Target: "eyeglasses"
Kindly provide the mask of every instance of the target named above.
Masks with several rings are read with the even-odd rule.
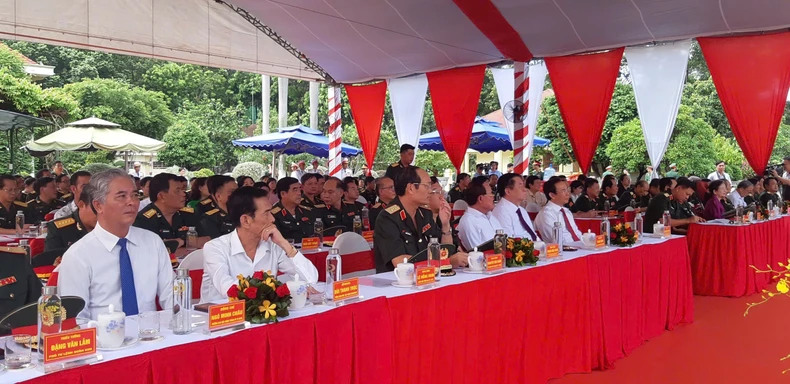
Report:
[[[382,190],[394,189],[394,186],[388,186],[386,187],[381,187],[377,189]]]
[[[432,184],[422,183],[411,183],[417,186],[418,189],[420,185],[421,186],[426,186],[426,188],[430,189],[431,185]]]
[[[440,189],[434,189],[430,191],[430,194],[444,194],[444,191]]]
[[[19,192],[21,190],[19,189],[2,189],[2,190],[12,194],[15,194]]]

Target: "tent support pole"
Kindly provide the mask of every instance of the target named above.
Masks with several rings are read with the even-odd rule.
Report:
[[[13,173],[14,161],[14,129],[11,129],[7,132],[9,132],[9,143],[10,161],[8,167],[9,173]]]

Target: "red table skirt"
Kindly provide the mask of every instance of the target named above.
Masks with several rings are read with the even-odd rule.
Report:
[[[123,377],[127,383],[171,382],[202,383],[280,382],[285,383],[538,383],[569,373],[611,368],[615,362],[649,339],[668,329],[693,320],[692,292],[686,239],[678,238],[661,244],[632,248],[594,255],[552,265],[388,299],[375,298],[324,313],[248,330],[227,336],[51,374],[31,381],[35,383],[71,382],[88,384],[106,382],[108,377]]]
[[[598,218],[575,218],[574,220],[577,227],[583,234],[589,231],[596,234],[600,234],[601,230],[600,230],[602,219]],[[610,218],[610,225],[614,226],[615,225],[624,222],[623,218]]]
[[[745,226],[691,225],[687,236],[691,261],[694,293],[700,295],[739,297],[754,294],[769,286],[770,282],[770,275],[766,273],[757,273],[750,266],[765,270],[769,267],[779,269],[779,262],[787,262],[790,256],[790,217]]]
[[[372,250],[345,255],[342,256],[342,273],[344,274],[368,270],[375,269],[374,254]],[[318,271],[319,281],[324,282],[326,278],[326,258],[328,254],[328,251],[323,251],[321,252],[305,254],[304,256],[311,261]]]

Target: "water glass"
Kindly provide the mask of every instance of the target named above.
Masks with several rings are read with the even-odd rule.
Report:
[[[19,334],[11,336],[7,336],[4,341],[4,348],[6,369],[10,370],[23,369],[31,366],[32,355],[31,352],[31,345],[34,339],[31,335],[25,334]]]
[[[159,337],[160,331],[160,313],[155,311],[148,311],[150,312],[145,312],[138,315],[138,336],[141,341],[148,341],[155,340]]]

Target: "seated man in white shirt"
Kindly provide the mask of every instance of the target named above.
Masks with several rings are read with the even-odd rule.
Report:
[[[464,200],[469,206],[466,212],[461,218],[458,227],[458,235],[462,246],[468,251],[472,250],[476,247],[488,241],[493,239],[496,229],[504,229],[497,219],[492,213],[494,206],[494,196],[487,179],[482,178],[473,180],[465,191]]]
[[[582,234],[577,227],[572,214],[567,208],[563,207],[570,200],[570,192],[568,182],[558,179],[553,179],[546,182],[543,186],[544,192],[549,201],[537,216],[534,224],[540,235],[547,243],[557,243],[552,230],[555,222],[559,222],[563,229],[563,245],[580,245]]]
[[[523,177],[514,173],[509,173],[504,175],[498,180],[497,191],[501,198],[494,209],[493,214],[497,219],[506,233],[509,237],[529,239],[533,241],[539,240],[527,211],[519,205],[526,197],[527,191]]]
[[[547,202],[545,195],[540,191],[541,185],[541,180],[536,176],[530,176],[526,178],[527,196],[525,200],[526,203],[532,203],[536,204],[541,207],[545,206]]]
[[[74,198],[67,205],[55,212],[54,219],[58,219],[67,217],[73,214],[77,209],[77,202],[79,201],[83,188],[90,181],[91,175],[88,171],[78,171],[70,176],[70,190]]]
[[[139,201],[137,197],[134,182],[128,174],[120,169],[112,169],[93,176],[89,184],[90,202],[97,215],[97,223],[94,229],[70,247],[63,256],[59,269],[58,287],[62,296],[77,296],[86,300],[85,308],[77,316],[93,319],[100,313],[106,313],[111,303],[117,311],[122,311],[128,316],[156,310],[157,298],[161,308],[170,309],[173,305],[173,273],[168,252],[159,236],[149,231],[132,226],[137,214]]]
[[[752,183],[748,180],[743,180],[737,185],[736,189],[729,194],[728,199],[734,207],[745,207],[748,205],[743,198],[750,195],[754,192],[754,187]]]
[[[276,227],[271,212],[272,206],[263,190],[251,187],[243,187],[236,190],[229,198],[227,204],[229,217],[236,228],[233,232],[219,237],[205,244],[203,249],[204,261],[204,270],[200,302],[228,302],[227,290],[238,281],[237,275],[249,276],[258,271],[269,271],[274,277],[280,272],[287,276],[281,276],[280,280],[289,280],[298,274],[300,279],[309,283],[318,282],[318,272],[314,265],[283,237]]]

